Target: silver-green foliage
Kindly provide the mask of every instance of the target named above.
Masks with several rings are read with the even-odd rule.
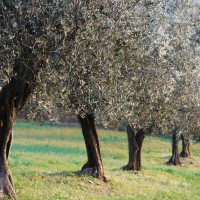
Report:
[[[1,74],[1,82],[5,83],[13,75],[12,71],[15,60],[20,58],[21,49],[26,45],[32,50],[33,56],[29,59],[35,62],[35,69],[40,70],[37,78],[38,84],[30,102],[31,109],[29,113],[30,117],[35,117],[37,113],[47,111],[53,120],[59,112],[79,114],[83,116],[87,113],[94,113],[97,120],[106,123],[113,120],[120,124],[126,122],[132,122],[139,127],[147,127],[153,124],[162,129],[185,125],[189,115],[195,127],[199,127],[199,121],[198,117],[200,100],[199,91],[200,68],[199,63],[199,5],[191,0],[173,1],[139,1],[135,0],[121,1],[71,1],[67,0],[59,1],[33,1],[15,1],[15,11],[9,11],[1,6],[2,16],[7,19],[1,21],[1,54],[0,58],[2,67]]]

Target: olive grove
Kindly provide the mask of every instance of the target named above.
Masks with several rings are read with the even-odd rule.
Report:
[[[77,114],[81,125],[87,151],[88,159],[86,163],[82,168],[82,172],[106,181],[103,168],[97,132],[95,126],[95,120],[104,124],[114,121],[119,125],[126,122],[129,141],[129,163],[123,169],[141,169],[141,148],[145,133],[158,129],[164,132],[175,131],[180,129],[184,132],[191,133],[199,128],[199,121],[198,117],[200,100],[199,89],[200,70],[199,61],[199,5],[190,0],[178,1],[140,1],[136,0],[122,1],[96,1],[44,0],[40,1],[0,0],[0,17],[1,21],[0,38],[0,60],[1,64],[0,79],[1,88],[0,97],[0,144],[1,148],[0,161],[0,199],[5,195],[15,200],[14,188],[11,174],[8,169],[8,157],[12,136],[12,127],[17,114],[26,104],[29,111],[29,116],[33,118],[45,110],[48,112],[51,120],[58,120],[59,113],[63,112],[66,114],[73,113]],[[136,137],[133,133],[138,130]]]
[[[83,25],[81,30],[76,36],[75,48],[73,52],[74,57],[72,57],[68,60],[69,70],[67,74],[62,71],[54,71],[52,76],[46,77],[50,84],[43,83],[40,94],[51,97],[51,100],[46,100],[46,106],[42,100],[40,105],[35,107],[41,108],[45,107],[51,111],[54,107],[60,108],[65,110],[66,114],[70,112],[78,114],[82,128],[88,155],[88,162],[83,166],[82,170],[95,177],[105,180],[96,130],[94,124],[95,123],[94,116],[98,122],[106,124],[113,120],[118,124],[126,123],[130,124],[128,129],[129,147],[129,163],[123,169],[141,169],[141,151],[142,141],[146,132],[158,129],[165,133],[176,132],[178,141],[178,133],[183,127],[186,110],[188,114],[198,115],[199,105],[199,51],[198,46],[199,36],[198,32],[199,22],[199,5],[192,1],[172,2],[159,1],[151,2],[142,1],[135,4],[131,1],[125,2],[118,1],[113,4],[107,3],[108,4],[95,3],[90,5],[95,5],[93,12],[83,12],[83,17],[87,23]],[[138,134],[138,143],[133,133],[140,129],[140,137]],[[179,155],[175,147],[173,158]],[[59,81],[50,79],[57,76]],[[195,126],[199,126],[198,116],[197,119]],[[196,108],[194,113],[192,108]]]

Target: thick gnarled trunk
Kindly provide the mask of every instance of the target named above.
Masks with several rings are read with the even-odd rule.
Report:
[[[99,144],[98,137],[95,125],[95,120],[93,115],[92,114],[87,114],[84,119],[79,114],[78,118],[80,122],[82,128],[82,132],[84,137],[87,153],[88,160],[84,166],[82,167],[81,172],[84,174],[86,174],[102,180],[106,182],[107,181],[104,175],[103,165],[102,162]]]
[[[14,100],[11,96],[11,90],[10,85],[6,85],[2,90],[0,94],[0,198],[1,198],[5,195],[6,195],[10,198],[14,198],[14,193],[13,184],[12,180],[11,175],[8,169],[8,156],[10,148],[12,137],[12,129],[13,123],[15,119],[15,114],[16,112],[14,106]]]
[[[0,198],[2,198],[6,194],[9,198],[14,199],[15,198],[13,184],[12,180],[11,175],[8,169],[8,157],[12,139],[12,129],[13,123],[15,119],[16,111],[14,105],[14,99],[10,98],[10,92],[7,88],[5,89],[4,87],[0,95]]]
[[[190,157],[190,141],[183,136],[185,135],[181,135],[182,145],[182,150],[180,154],[180,157],[185,158]]]
[[[31,93],[33,88],[32,84],[35,80],[35,76],[31,70],[19,61],[16,61],[14,69],[15,77],[11,78],[8,84],[3,87],[0,93],[0,199],[4,198],[5,195],[11,199],[15,199],[14,187],[11,174],[8,168],[8,160],[9,152],[12,140],[12,134],[13,124],[15,120],[17,114],[23,107]],[[31,63],[27,63],[27,65],[29,64]]]
[[[142,129],[139,130],[135,136],[135,133],[133,125],[128,125],[127,127],[128,145],[129,155],[129,159],[128,164],[122,167],[123,170],[131,170],[140,171],[142,167],[141,162],[141,151],[143,142],[145,135],[144,130]]]
[[[181,164],[179,157],[178,148],[178,141],[179,139],[178,134],[175,130],[172,135],[172,155],[168,162],[166,163],[171,164],[176,166],[180,166]]]

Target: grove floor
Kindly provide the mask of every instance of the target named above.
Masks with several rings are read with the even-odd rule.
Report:
[[[143,168],[141,172],[125,172],[119,169],[128,162],[128,150],[127,137],[125,132],[112,131],[106,130],[98,130],[104,168],[106,176],[110,182],[105,183],[91,177],[83,176],[78,176],[77,173],[86,161],[86,153],[85,146],[80,128],[55,127],[46,125],[42,126],[32,123],[19,122],[15,124],[14,133],[14,139],[9,159],[9,164],[14,180],[16,194],[19,200],[116,200],[196,200],[200,200],[200,143],[193,143],[191,147],[192,159],[182,160],[182,167],[176,167],[165,164],[171,154],[171,147],[170,138],[160,137],[146,137],[144,141],[142,155],[142,162]]]

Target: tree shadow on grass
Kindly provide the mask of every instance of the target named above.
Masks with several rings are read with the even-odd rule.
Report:
[[[193,157],[182,158],[181,155],[179,158],[182,165],[185,166],[193,165],[198,164],[200,163],[200,159]],[[173,165],[171,164],[169,164],[169,159],[172,157],[170,156],[164,156],[159,158],[167,161],[163,164],[169,165]]]
[[[49,173],[43,172],[42,175],[47,176],[55,177],[56,176],[60,176],[64,177],[71,176],[80,176],[80,171],[63,171],[61,172],[55,172]]]
[[[53,177],[72,177],[76,176],[79,177],[86,176],[91,177],[89,176],[81,171],[81,170],[77,171],[69,171],[55,172],[49,173],[43,172],[42,175],[48,177],[48,176]]]
[[[167,166],[172,166],[174,165],[169,162],[169,161],[171,157],[171,155],[167,155],[169,156],[163,156],[159,158],[164,161],[162,162],[164,163],[159,163],[164,165]]]

